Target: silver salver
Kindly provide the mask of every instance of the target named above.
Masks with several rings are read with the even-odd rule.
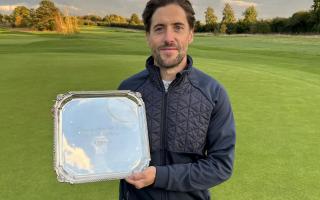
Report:
[[[57,174],[58,181],[72,183],[82,183],[125,178],[134,172],[142,171],[149,165],[150,157],[145,108],[140,93],[128,91],[84,91],[80,92],[70,92],[58,95],[53,109],[54,115],[54,168]]]

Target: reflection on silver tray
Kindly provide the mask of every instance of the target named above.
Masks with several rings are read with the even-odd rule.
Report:
[[[100,92],[71,92],[62,95],[58,95],[54,108],[54,125],[55,123],[54,154],[55,159],[54,166],[59,182],[79,183],[91,182],[114,179],[122,179],[136,171],[141,171],[149,165],[150,156],[146,120],[145,107],[139,93],[135,93],[128,91],[104,91]]]

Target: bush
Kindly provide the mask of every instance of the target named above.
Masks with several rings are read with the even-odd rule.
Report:
[[[261,20],[257,22],[256,25],[256,30],[257,32],[255,33],[259,33],[266,34],[271,33],[271,22],[270,22],[266,20]]]
[[[249,33],[250,29],[250,24],[246,22],[243,20],[239,20],[236,24],[236,33]]]
[[[78,21],[76,17],[68,16],[68,15],[63,17],[59,12],[55,17],[55,20],[56,30],[58,33],[67,34],[71,34],[79,32],[79,30]]]
[[[216,28],[217,30],[217,25],[215,24],[205,24],[204,27],[204,31],[207,32],[215,32]]]
[[[235,34],[237,32],[236,28],[236,24],[234,23],[228,23],[227,26],[226,33],[229,34]]]
[[[227,25],[224,23],[223,22],[220,26],[220,33],[224,33],[223,34],[227,33]]]
[[[288,27],[288,18],[281,18],[277,17],[277,18],[272,19],[270,23],[271,32],[276,33],[282,33],[289,32]]]
[[[144,30],[144,25],[134,25],[130,24],[118,23],[112,23],[110,24],[109,24],[106,26],[113,27],[127,28],[131,29]]]
[[[196,21],[194,29],[195,32],[205,32],[204,26],[203,23],[202,25],[200,21]]]
[[[314,25],[310,24],[311,13],[309,12],[304,11],[300,11],[293,14],[292,17],[289,18],[288,23],[288,27],[290,31],[290,32],[295,33],[302,33],[311,32],[312,28],[312,26]]]
[[[320,33],[320,24],[315,24],[312,29],[312,32]]]

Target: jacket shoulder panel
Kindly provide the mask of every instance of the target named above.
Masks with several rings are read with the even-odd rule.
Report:
[[[128,90],[135,91],[144,84],[148,77],[149,73],[147,70],[144,70],[136,74],[121,82],[121,83],[118,88],[118,90]]]
[[[218,97],[219,99],[219,93],[224,90],[223,86],[215,79],[211,77],[203,72],[193,67],[192,72],[191,72],[189,77],[191,84],[199,90],[200,90],[203,95],[213,104],[214,107],[217,102]]]

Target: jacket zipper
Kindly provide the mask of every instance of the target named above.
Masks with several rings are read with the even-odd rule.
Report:
[[[161,159],[162,157],[161,163],[162,165],[166,165],[166,145],[167,147],[166,142],[167,142],[166,139],[166,127],[167,127],[166,123],[167,119],[166,121],[167,109],[167,93],[166,91],[164,97],[163,102],[163,106],[162,123],[162,130],[161,134],[162,134],[161,140],[162,144],[161,143],[162,150],[162,154]]]
[[[167,114],[167,103],[168,95],[170,88],[174,85],[177,80],[174,80],[169,86],[166,92],[164,86],[164,85],[159,75],[159,80],[161,83],[164,94],[162,106],[163,109],[162,110],[161,129],[161,144],[160,144],[162,149],[161,151],[162,155],[160,157],[161,165],[165,165],[167,164],[166,160],[167,148],[167,137],[166,133],[167,129],[167,118],[166,120]],[[163,193],[161,193],[161,199],[168,199],[168,193],[167,191],[163,191],[165,192]],[[164,194],[164,198],[163,195],[163,194]]]
[[[162,87],[162,91],[164,94],[162,101],[162,114],[160,130],[160,145],[161,147],[160,152],[161,152],[160,159],[161,166],[166,165],[166,141],[166,129],[167,125],[166,124],[167,106],[167,96],[168,90],[166,93],[164,85],[161,78],[160,74],[158,74],[158,80],[159,80]],[[167,191],[165,191],[161,193],[161,199],[167,199]]]

